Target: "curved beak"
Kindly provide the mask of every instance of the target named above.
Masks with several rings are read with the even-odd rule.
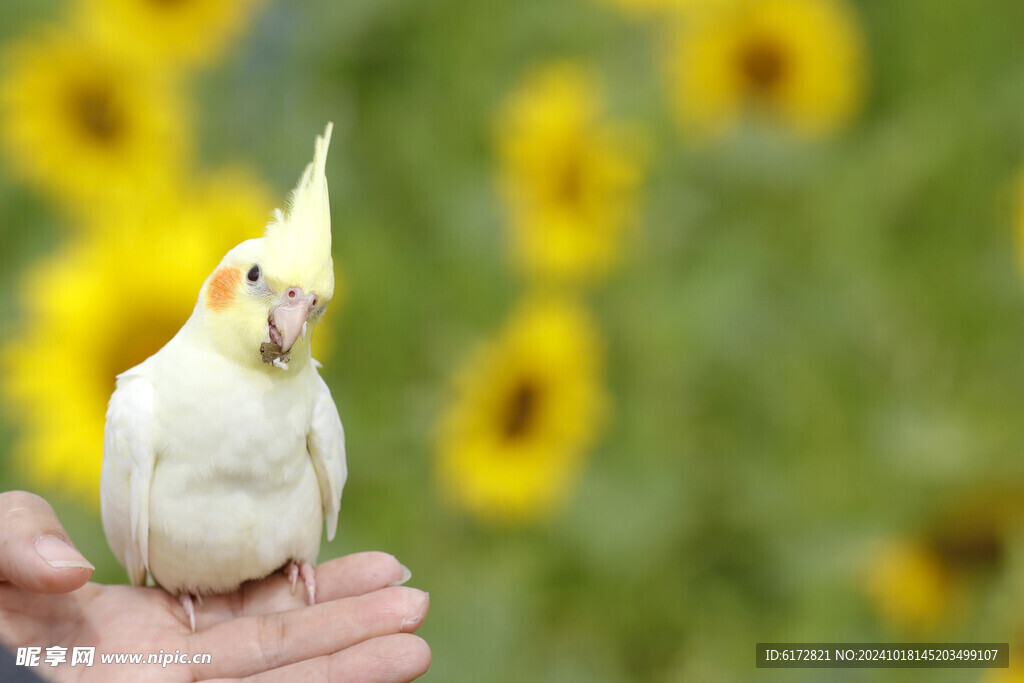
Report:
[[[281,347],[281,352],[286,353],[290,350],[298,338],[304,337],[306,328],[306,320],[313,307],[311,302],[315,301],[315,295],[306,295],[300,287],[290,287],[284,292],[279,300],[272,308],[268,319],[270,340]]]

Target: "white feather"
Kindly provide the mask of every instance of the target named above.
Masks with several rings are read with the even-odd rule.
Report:
[[[342,491],[347,478],[347,468],[343,427],[327,384],[320,378],[320,385],[314,408],[311,429],[307,439],[307,445],[318,479],[323,512],[326,521],[328,541],[333,540],[337,527]]]
[[[118,376],[116,389],[109,402],[104,441],[104,458],[101,473],[101,517],[105,532],[115,554],[128,571],[132,585],[143,585],[148,570],[149,498],[155,459],[153,401],[153,387],[146,378],[143,364]]]

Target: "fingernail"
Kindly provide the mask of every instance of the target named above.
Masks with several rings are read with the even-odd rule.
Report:
[[[389,586],[400,586],[404,584],[410,580],[412,576],[411,571],[405,566],[400,564],[402,571],[402,577],[398,580],[389,584]]]
[[[51,566],[55,568],[80,568],[94,570],[94,566],[85,559],[77,550],[62,539],[53,535],[47,535],[39,538],[35,541],[35,548],[38,554]]]
[[[401,623],[400,630],[405,631],[407,628],[414,627],[421,623],[425,616],[429,606],[429,593],[420,591],[418,591],[421,595],[421,606],[416,615],[405,619]]]

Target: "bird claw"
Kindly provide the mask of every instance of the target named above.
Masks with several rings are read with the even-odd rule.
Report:
[[[195,607],[193,601],[193,596],[187,592],[178,594],[179,600],[186,614],[189,624],[191,632],[195,634],[196,626]],[[197,595],[195,597],[200,606],[202,605],[202,600],[201,596]]]
[[[300,566],[299,572],[305,585],[309,605],[316,605],[316,585],[315,572],[312,566],[308,563],[303,562]]]
[[[291,593],[294,595],[297,584],[297,580],[299,575],[299,568],[297,564],[293,562],[288,564],[286,571],[286,575],[290,583]]]
[[[307,562],[298,563],[294,562],[290,562],[286,569],[286,575],[290,583],[292,594],[294,594],[297,586],[298,580],[301,576],[306,592],[306,597],[309,605],[315,605],[316,585],[315,571],[311,564]]]

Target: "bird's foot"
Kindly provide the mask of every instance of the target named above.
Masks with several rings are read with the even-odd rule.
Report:
[[[294,562],[290,562],[286,569],[286,575],[291,585],[293,595],[297,586],[298,579],[301,575],[306,591],[306,595],[309,605],[315,605],[316,586],[315,571],[311,564],[307,562],[298,563]]]
[[[203,601],[201,596],[197,594],[193,596],[192,594],[186,592],[178,594],[178,598],[182,605],[187,616],[191,632],[194,633],[196,629],[195,604],[202,606]],[[193,602],[194,597],[195,603]]]

